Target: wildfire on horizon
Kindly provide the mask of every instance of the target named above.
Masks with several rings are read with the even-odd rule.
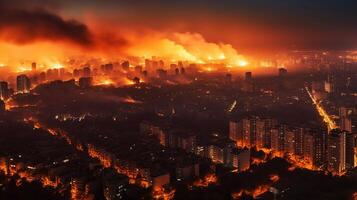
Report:
[[[0,40],[0,58],[1,68],[6,69],[5,72],[20,73],[31,72],[31,63],[36,62],[38,70],[57,69],[63,68],[70,69],[84,65],[97,65],[99,62],[93,62],[93,57],[102,62],[116,62],[122,60],[128,60],[137,65],[143,64],[145,59],[152,59],[163,60],[167,69],[171,63],[176,63],[180,61],[201,65],[203,70],[212,65],[220,64],[228,68],[249,66],[249,61],[243,56],[239,54],[235,48],[229,44],[208,42],[201,34],[185,32],[187,33],[170,33],[166,34],[150,33],[142,38],[138,36],[134,37],[130,36],[126,40],[130,41],[123,50],[120,44],[110,44],[110,46],[104,48],[96,46],[83,49],[79,47],[69,44],[56,43],[40,41],[25,45],[19,44],[11,44]],[[73,62],[74,59],[83,63]]]

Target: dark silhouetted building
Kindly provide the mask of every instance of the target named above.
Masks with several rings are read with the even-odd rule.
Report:
[[[103,179],[103,186],[104,198],[107,200],[116,200],[127,199],[127,188],[129,184],[129,181],[127,176],[115,173],[116,172],[109,171],[111,172],[104,172]]]
[[[32,71],[36,71],[37,67],[37,65],[34,61],[31,65],[31,67]]]
[[[316,166],[321,166],[325,164],[326,162],[326,158],[327,152],[326,148],[327,142],[327,130],[317,129],[316,130],[312,130],[313,138],[314,151],[313,154],[313,164]]]
[[[285,148],[284,147],[285,143],[285,139],[286,127],[285,125],[280,125],[277,127],[272,129],[271,132],[271,149],[278,152],[284,152]]]
[[[79,79],[79,86],[82,88],[87,88],[92,86],[93,79],[91,78],[93,77],[83,77]]]
[[[293,130],[294,134],[295,146],[294,152],[296,155],[303,156],[304,152],[304,129],[302,128],[297,128]]]
[[[17,77],[17,92],[23,93],[27,93],[30,92],[31,83],[29,78],[25,75],[20,75],[18,76]]]
[[[351,169],[357,166],[356,154],[357,153],[356,149],[357,145],[357,134],[355,133],[346,133],[346,167],[347,169]]]
[[[288,72],[287,69],[283,68],[279,68],[278,70],[279,74],[278,72],[279,76],[280,77],[285,77],[286,76]]]
[[[252,78],[252,72],[246,72],[245,75],[245,81],[252,81],[253,76]]]
[[[91,77],[91,68],[89,67],[84,67],[83,70],[83,77]]]
[[[0,100],[5,100],[9,98],[10,94],[9,88],[8,87],[8,83],[4,81],[1,81],[0,84]]]
[[[124,61],[121,65],[122,69],[127,70],[129,69],[130,65],[129,61]]]
[[[295,154],[295,134],[292,130],[288,130],[285,132],[284,139],[284,150],[286,153]]]
[[[338,129],[333,129],[328,136],[327,150],[327,164],[328,170],[332,172],[337,174],[341,174],[345,171],[346,167],[346,132],[344,132]]]
[[[232,153],[232,163],[231,167],[236,168],[238,172],[244,171],[248,169],[249,169],[250,165],[250,151],[248,148],[240,149],[235,148],[234,150],[233,148],[231,155]]]
[[[0,113],[5,111],[6,108],[5,105],[4,101],[0,100]]]

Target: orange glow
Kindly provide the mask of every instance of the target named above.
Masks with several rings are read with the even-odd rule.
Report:
[[[44,187],[49,186],[47,187],[57,188],[60,184],[58,179],[52,180],[51,179],[48,175],[44,174],[39,175],[35,175],[29,171],[31,167],[24,168],[19,166],[23,166],[23,163],[19,163],[15,164],[11,163],[11,166],[4,158],[0,158],[0,172],[2,172],[6,175],[14,176],[15,174],[19,176],[21,178],[16,181],[17,186],[21,185],[22,184],[22,180],[20,179],[24,179],[28,182],[31,182],[35,180],[38,180],[42,185]]]
[[[280,178],[278,175],[272,174],[274,175],[270,175],[270,179],[273,183],[277,182]]]
[[[174,189],[167,191],[165,191],[165,189],[161,187],[160,188],[156,188],[156,189],[152,191],[152,195],[153,199],[164,200],[169,200],[174,199],[175,191]]]
[[[132,104],[139,104],[143,102],[136,100],[129,96],[127,97],[122,101],[124,102]]]
[[[245,189],[238,192],[235,192],[231,194],[232,198],[235,199],[240,199],[242,196],[244,194],[253,196],[253,198],[256,198],[261,195],[268,191],[269,191],[270,186],[268,185],[261,185],[259,186],[258,186],[252,190],[245,190]]]
[[[263,159],[253,158],[252,159],[252,164],[259,164],[267,162],[268,157],[267,155],[271,154],[270,158],[278,157],[283,158],[285,158],[292,166],[287,170],[292,171],[296,169],[296,168],[300,168],[312,170],[317,170],[313,165],[311,159],[301,156],[290,154],[284,154],[284,152],[272,151],[271,149],[261,148],[257,148],[258,152],[259,150],[264,152],[265,156]]]
[[[239,66],[244,67],[248,65],[249,63],[247,61],[243,60],[239,60],[237,64]]]
[[[352,198],[353,200],[357,200],[357,192],[354,192],[352,196]]]
[[[125,85],[133,85],[136,83],[134,81],[127,78],[124,80]]]
[[[308,89],[309,88],[305,88],[309,96],[313,102],[319,114],[323,119],[323,120],[327,125],[329,129],[329,130],[336,129],[337,127],[337,126],[334,121],[333,121],[331,117],[320,104],[316,99],[310,92]]]
[[[110,155],[108,155],[104,152],[98,150],[92,145],[88,145],[88,152],[89,156],[95,158],[99,159],[103,166],[107,168],[111,166],[112,165],[112,161],[109,156]]]
[[[272,174],[274,175],[270,175],[269,179],[273,182],[270,184],[268,184],[260,185],[255,188],[251,190],[245,189],[240,190],[239,192],[235,192],[231,194],[232,198],[235,199],[240,199],[243,194],[244,194],[248,195],[253,196],[254,199],[263,194],[269,191],[269,189],[273,183],[275,183],[280,179],[278,175]]]
[[[37,67],[36,71],[43,71],[49,69],[56,69],[65,68],[69,71],[87,64],[86,60],[97,58],[103,63],[94,62],[95,65],[118,61],[127,58],[135,58],[130,64],[131,68],[136,65],[142,65],[145,59],[151,59],[154,57],[165,62],[165,68],[169,67],[170,63],[181,61],[189,63],[195,63],[199,65],[220,64],[230,68],[237,67],[245,67],[249,65],[248,59],[241,55],[229,44],[208,42],[200,33],[181,33],[177,32],[171,33],[162,33],[151,31],[144,35],[130,32],[122,35],[127,42],[126,48],[115,47],[113,44],[103,44],[98,40],[95,45],[90,47],[86,47],[85,54],[82,48],[72,44],[64,43],[52,43],[48,41],[37,41],[33,43],[25,45],[8,43],[4,41],[0,41],[0,62],[2,68],[6,68],[8,73],[17,73],[32,72],[31,63],[36,61]],[[104,85],[110,85],[113,83],[109,80],[99,80],[97,84]]]
[[[200,179],[194,182],[193,185],[193,186],[200,187],[207,187],[208,185],[217,183],[218,179],[215,174],[210,174],[206,175],[203,179]]]
[[[95,81],[94,85],[100,85],[107,86],[116,84],[114,82],[114,81],[108,78],[99,78],[96,80]]]

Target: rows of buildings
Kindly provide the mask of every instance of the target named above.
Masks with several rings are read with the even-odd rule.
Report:
[[[253,117],[249,118],[245,118],[237,121],[230,121],[229,132],[229,138],[237,142],[238,147],[255,147],[258,149],[268,149],[281,156],[288,154],[307,160],[306,167],[308,167],[308,163],[312,164],[312,167],[316,169],[325,169],[337,174],[343,174],[347,169],[351,169],[357,166],[357,142],[357,134],[345,130],[335,129],[328,133],[327,130],[321,129],[316,129],[297,127],[292,127],[282,124],[278,124],[276,120],[272,119],[264,119],[257,117]]]
[[[7,144],[0,145],[0,174],[13,177],[18,177],[29,182],[36,181],[42,184],[43,187],[48,187],[53,189],[66,199],[76,200],[90,198],[112,200],[126,199],[128,184],[128,177],[117,173],[112,169],[104,169],[97,160],[91,158],[77,151],[72,147],[61,140],[58,140],[49,135],[42,130],[32,128],[28,126],[12,122],[8,121],[0,125],[1,129],[8,134],[1,134],[0,139],[2,141],[6,140]]]
[[[151,135],[155,137],[159,140],[160,144],[168,148],[178,148],[201,157],[208,158],[215,163],[220,163],[228,167],[237,169],[238,171],[242,171],[247,170],[250,166],[250,150],[246,148],[244,149],[237,148],[236,142],[226,138],[222,138],[218,136],[212,138],[199,140],[197,137],[197,132],[196,134],[189,130],[176,130],[172,128],[168,125],[164,125],[164,123],[157,123],[153,122],[143,121],[140,125],[140,132],[142,133]]]

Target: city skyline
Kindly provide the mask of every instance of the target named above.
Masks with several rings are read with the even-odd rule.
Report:
[[[263,0],[244,1],[240,0],[153,1],[37,0],[0,0],[0,199],[9,200],[181,200],[305,199],[344,200],[357,199],[357,41],[357,3],[353,1]]]

